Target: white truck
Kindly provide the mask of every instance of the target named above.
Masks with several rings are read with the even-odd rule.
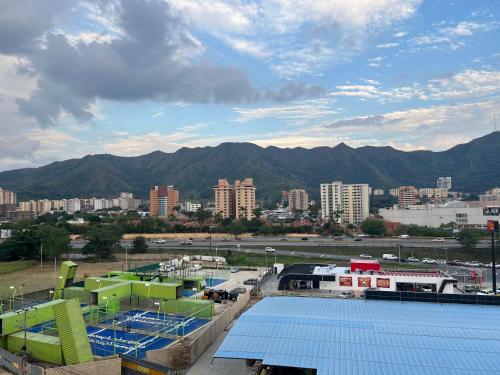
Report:
[[[383,254],[382,259],[385,260],[398,260],[398,257],[396,255],[392,254],[388,253],[390,254]]]

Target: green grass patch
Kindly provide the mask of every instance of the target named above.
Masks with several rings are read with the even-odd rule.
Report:
[[[24,261],[2,262],[0,264],[0,274],[5,274],[14,272],[26,269],[27,268],[31,267],[37,264],[38,263],[34,260],[22,260]]]

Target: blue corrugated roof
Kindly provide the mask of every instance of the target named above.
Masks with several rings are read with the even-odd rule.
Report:
[[[427,374],[500,374],[500,308],[496,306],[422,303],[414,302],[370,301],[296,297],[268,297],[259,302],[240,317],[213,357],[220,358],[260,359],[264,364],[291,367],[316,368],[319,375],[368,374],[400,375]]]

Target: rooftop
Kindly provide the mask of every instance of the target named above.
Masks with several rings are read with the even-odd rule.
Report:
[[[500,308],[493,306],[377,301],[292,297],[267,297],[243,314],[238,320],[214,356],[218,358],[259,359],[268,365],[317,369],[317,375],[368,374],[400,375],[427,374],[486,374],[497,373],[500,360]]]

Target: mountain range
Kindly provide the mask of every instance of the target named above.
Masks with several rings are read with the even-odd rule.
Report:
[[[319,197],[319,183],[341,180],[345,183],[367,183],[374,188],[388,188],[403,185],[414,185],[418,187],[434,187],[438,176],[451,176],[453,184],[452,190],[478,193],[490,188],[500,185],[500,132],[493,133],[441,152],[423,151],[404,152],[390,147],[375,147],[369,146],[352,148],[342,143],[334,147],[296,148],[261,147],[250,143],[223,143],[216,147],[182,148],[172,153],[157,151],[142,156],[124,157],[107,154],[89,155],[82,158],[56,162],[41,167],[12,170],[0,173],[0,187],[18,192],[18,200],[50,198],[55,199],[77,197],[114,197],[122,191],[132,192],[137,197],[148,198],[149,186],[163,184],[173,185],[180,190],[181,199],[212,199],[212,188],[220,177],[230,180],[252,177],[257,188],[257,198],[260,203],[269,204],[278,200],[282,190],[301,187],[307,189],[313,199]]]

